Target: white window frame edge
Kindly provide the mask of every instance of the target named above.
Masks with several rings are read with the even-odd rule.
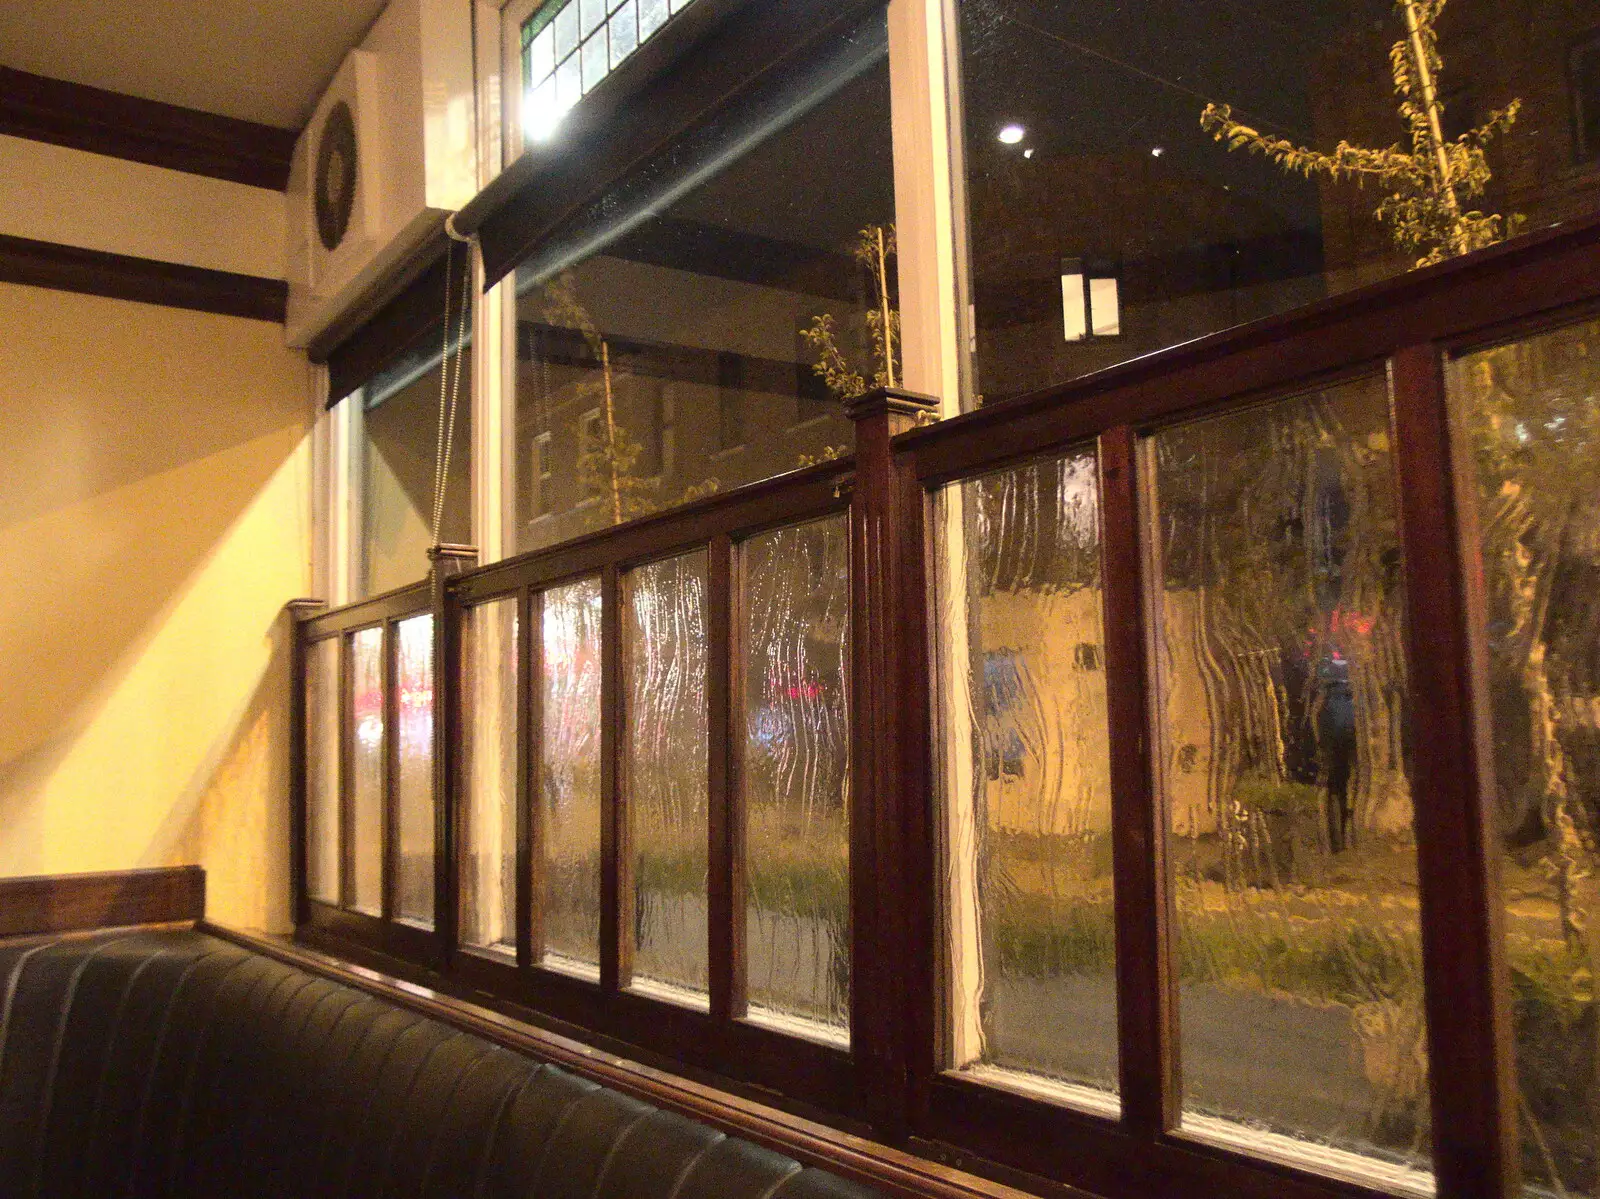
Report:
[[[514,272],[485,293],[481,254],[473,254],[473,284],[476,303],[473,324],[473,442],[471,460],[474,541],[480,563],[494,562],[516,552],[515,489],[516,306]],[[520,111],[520,24],[544,0],[475,0],[477,73],[478,187],[487,186],[522,149],[517,117]]]
[[[959,120],[955,119],[954,61],[955,0],[891,0],[888,6],[889,63],[904,387],[940,398],[940,418],[956,415],[964,407],[965,241],[965,198],[960,167]]]
[[[948,418],[974,405],[969,352],[973,330],[969,296],[967,208],[960,99],[956,0],[890,0],[887,13],[904,387],[939,397],[939,416]],[[941,753],[938,772],[944,810],[941,858],[941,937],[945,942],[950,974],[939,984],[949,989],[951,1059],[943,1067],[966,1065],[982,1052],[980,1004],[983,975],[977,907],[978,864],[976,848],[971,713],[970,651],[965,620],[955,620],[940,634],[940,622],[930,624]],[[938,603],[967,595],[963,495],[959,485],[944,488],[932,531]]]
[[[358,465],[354,455],[359,451],[360,391],[329,409],[329,372],[327,366],[312,364],[310,398],[315,410],[311,450],[311,497],[312,533],[310,550],[312,593],[332,607],[344,606],[354,598],[358,551],[356,541],[361,525]]]

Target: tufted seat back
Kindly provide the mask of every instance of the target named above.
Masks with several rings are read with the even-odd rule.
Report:
[[[0,944],[0,1193],[10,1197],[217,1197],[221,1199],[544,1199],[825,1199],[866,1199],[870,1191],[364,994],[197,932],[134,930],[82,938]]]

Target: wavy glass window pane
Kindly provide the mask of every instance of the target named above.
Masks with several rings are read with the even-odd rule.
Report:
[[[741,798],[745,806],[746,976],[750,1015],[807,1035],[848,1042],[850,995],[849,822],[850,818],[849,525],[844,515],[751,537],[741,548],[744,733]]]
[[[598,978],[600,923],[601,727],[602,598],[599,579],[591,579],[543,592],[539,818],[542,841],[542,891],[536,900],[543,915],[543,963]]]
[[[941,653],[945,704],[944,759],[946,896],[952,995],[952,1065],[992,1083],[1098,1108],[1115,1104],[1118,1068],[1109,768],[1102,618],[1097,463],[1093,451],[1077,452],[951,485],[940,494]]]
[[[1529,1195],[1600,1195],[1600,1013],[1595,982],[1600,970],[1600,598],[1600,322],[1591,321],[1465,357],[1452,365],[1449,381],[1459,434],[1474,466],[1487,612],[1487,663],[1503,885],[1505,955],[1510,970],[1522,1171]]]
[[[623,576],[623,656],[625,720],[622,750],[622,783],[632,857],[632,927],[623,931],[633,938],[633,988],[703,1007],[707,1002],[708,741],[706,691],[706,623],[707,553],[701,550],[634,569]]]
[[[398,834],[396,914],[400,919],[431,927],[434,917],[434,847],[435,825],[433,764],[434,698],[433,665],[434,620],[430,613],[397,623],[398,761],[397,790]]]
[[[382,628],[370,628],[351,634],[353,747],[351,765],[353,869],[351,900],[355,910],[374,915],[382,914],[385,749],[384,636]]]
[[[516,599],[503,599],[470,608],[464,613],[462,632],[462,772],[464,815],[460,861],[460,934],[463,944],[514,953],[516,944],[516,892],[517,828],[516,805],[517,729],[516,713],[518,612]]]
[[[1419,929],[1416,849],[1406,749],[1409,694],[1402,636],[1404,612],[1387,386],[1378,376],[1239,412],[1173,426],[1147,442],[1156,575],[1151,594],[1157,685],[1155,703],[1157,776],[1168,812],[1167,857],[1175,904],[1185,1130],[1331,1172],[1375,1176],[1403,1189],[1431,1187],[1428,1066]]]
[[[307,890],[310,897],[333,905],[340,901],[340,791],[339,678],[340,638],[333,637],[309,645],[306,658],[306,686]]]
[[[1343,141],[1370,151],[1412,146],[1390,63],[1391,47],[1410,57],[1403,7],[1390,0],[1303,0],[1282,4],[1120,0],[1116,3],[1042,3],[1038,0],[957,0],[977,390],[982,403],[1057,384],[1128,359],[1405,272],[1450,239],[1453,221],[1423,204],[1423,220],[1384,222],[1402,191],[1373,179],[1288,169],[1263,155],[1245,132],[1232,149],[1201,125],[1211,100],[1251,130],[1328,156]],[[1524,232],[1595,212],[1600,192],[1578,164],[1585,152],[1581,46],[1596,46],[1594,4],[1455,0],[1436,19],[1442,130],[1451,143],[1519,100],[1511,127],[1491,134],[1478,178],[1486,189],[1461,205],[1498,218],[1479,234],[1497,241],[1511,222]],[[1066,262],[1080,262],[1088,279],[1105,279],[1099,294],[1063,296]],[[1086,336],[1071,339],[1072,317],[1084,315]],[[1416,169],[1433,178],[1425,152]]]

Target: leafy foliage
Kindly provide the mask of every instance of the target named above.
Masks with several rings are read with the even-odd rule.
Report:
[[[579,481],[586,494],[602,494],[610,499],[613,524],[654,511],[658,480],[638,476],[633,472],[644,449],[635,436],[616,419],[613,372],[608,343],[577,295],[571,271],[564,271],[546,285],[545,318],[556,326],[578,330],[600,367],[599,378],[586,379],[577,385],[579,397],[600,408],[603,416],[595,436],[585,438],[577,462]]]
[[[1471,208],[1493,177],[1484,152],[1491,140],[1511,130],[1520,109],[1520,99],[1490,114],[1485,122],[1452,141],[1442,132],[1443,103],[1439,97],[1438,80],[1443,64],[1437,49],[1435,21],[1449,0],[1396,0],[1408,33],[1391,48],[1390,65],[1401,116],[1408,128],[1410,149],[1398,143],[1383,149],[1360,147],[1341,139],[1331,155],[1264,134],[1234,119],[1229,105],[1208,104],[1200,118],[1201,126],[1231,150],[1243,149],[1266,156],[1284,168],[1309,178],[1320,175],[1333,180],[1373,181],[1389,191],[1374,212],[1401,251],[1415,255],[1419,268],[1494,244],[1513,231],[1517,221]]]
[[[900,314],[892,304],[887,261],[897,253],[895,226],[868,225],[860,231],[850,255],[869,272],[874,306],[865,316],[873,354],[870,377],[852,364],[840,345],[837,324],[832,314],[819,314],[801,334],[818,356],[813,369],[840,401],[866,394],[870,389],[897,386],[900,330]]]

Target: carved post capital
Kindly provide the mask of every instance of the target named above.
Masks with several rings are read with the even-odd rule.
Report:
[[[857,424],[875,418],[887,418],[891,436],[913,427],[925,417],[937,411],[940,402],[935,397],[898,388],[877,388],[861,395],[844,400],[843,405],[846,416]]]
[[[305,597],[298,597],[287,601],[284,606],[285,611],[295,620],[307,620],[328,608],[327,600]]]
[[[478,559],[478,549],[473,546],[453,544],[439,544],[429,547],[427,554],[434,575],[445,577],[451,577],[468,571],[476,567]]]

